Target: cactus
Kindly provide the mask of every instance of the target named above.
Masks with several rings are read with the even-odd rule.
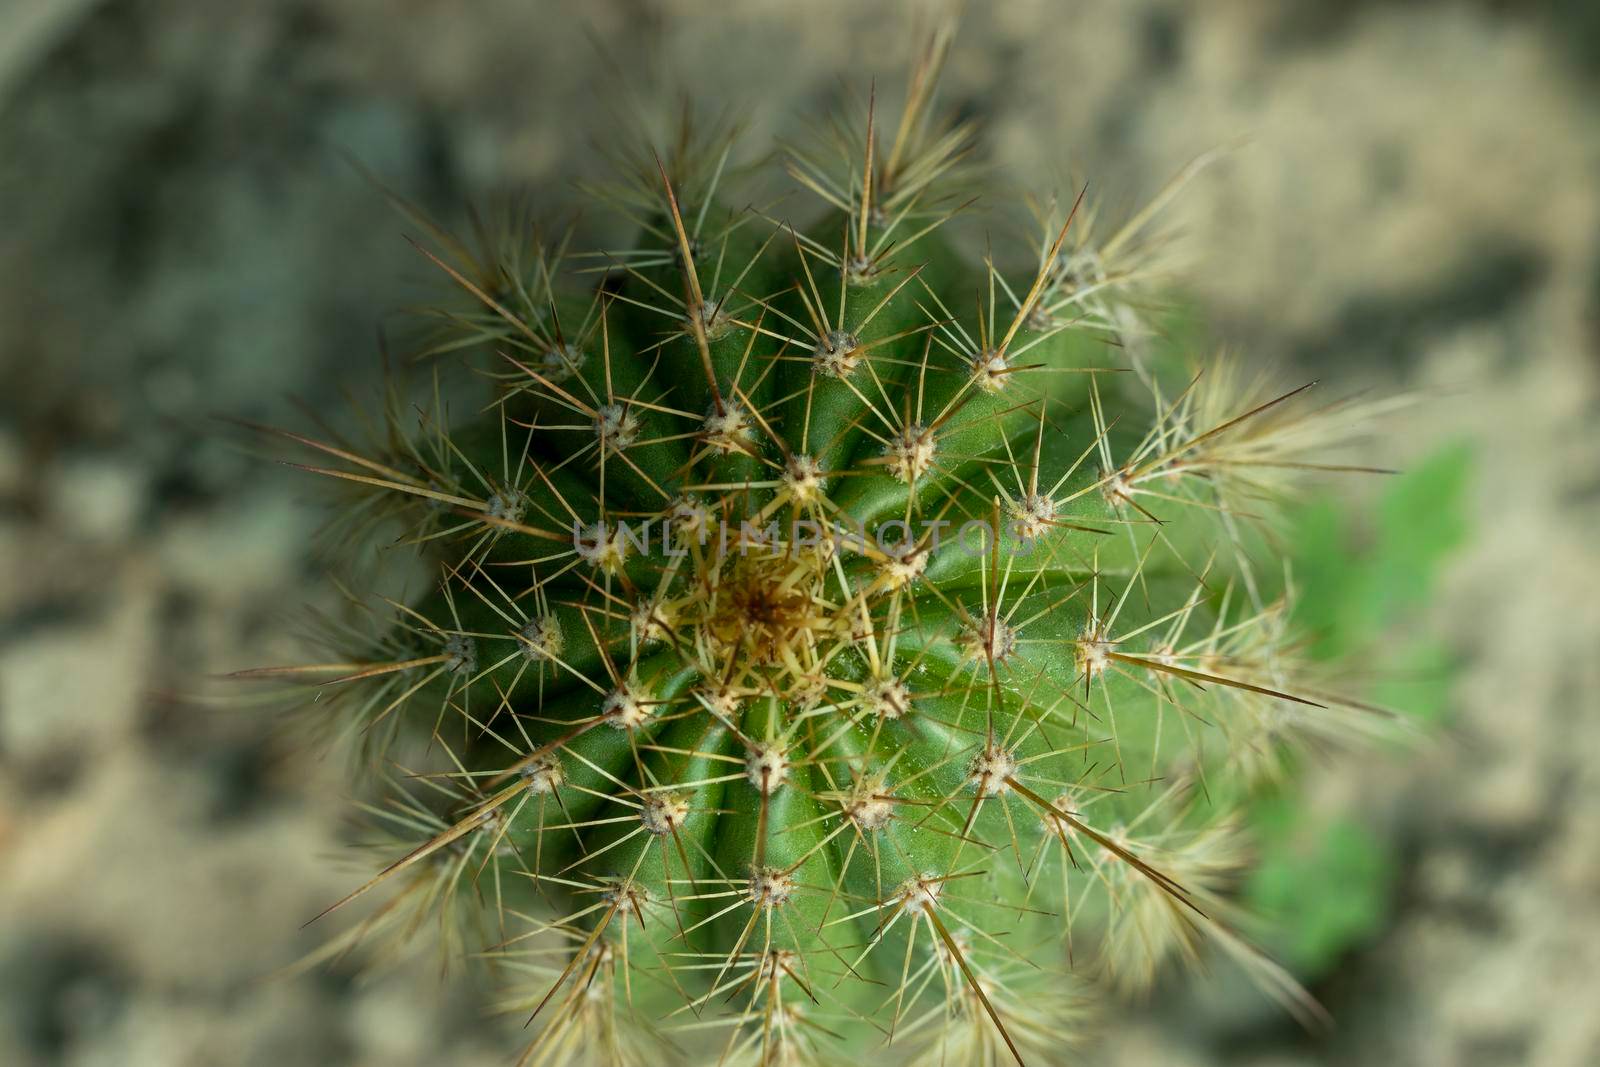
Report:
[[[983,186],[971,124],[940,117],[933,92],[950,35],[938,32],[917,56],[898,117],[884,122],[875,97],[785,156],[799,195],[746,207],[732,129],[685,124],[670,153],[623,152],[618,181],[586,190],[635,228],[633,247],[581,255],[516,214],[469,245],[407,208],[448,288],[415,346],[420,359],[473,366],[489,401],[466,418],[392,397],[370,444],[286,434],[350,496],[337,534],[392,578],[420,561],[431,575],[417,594],[362,600],[368,620],[322,619],[327,659],[245,673],[314,685],[309,717],[354,736],[390,799],[372,807],[387,865],[329,911],[376,892],[383,902],[310,958],[412,942],[437,929],[451,955],[483,957],[505,988],[498,1006],[532,1022],[523,1063],[840,1063],[880,1054],[918,1064],[1058,1063],[1094,989],[1146,987],[1165,961],[1217,950],[1241,962],[1296,1011],[1317,1010],[1286,974],[1251,947],[1229,888],[1249,862],[1237,812],[1286,747],[1372,729],[1381,712],[1334,698],[1296,662],[1283,600],[1271,595],[1273,507],[1361,413],[1252,385],[1226,360],[1189,368],[1154,341],[1146,294],[1165,264],[1153,206],[1107,234],[1085,194],[1035,207],[1036,237],[974,256],[948,226]]]

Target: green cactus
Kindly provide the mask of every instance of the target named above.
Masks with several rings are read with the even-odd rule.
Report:
[[[1267,529],[1275,502],[1360,413],[1250,386],[1228,362],[1189,368],[1150,342],[1138,296],[1163,268],[1153,208],[1106,235],[1085,198],[1038,210],[1039,238],[979,259],[948,235],[980,184],[970,125],[938,117],[933,92],[950,35],[936,33],[914,64],[900,115],[884,123],[874,101],[786,157],[803,195],[752,208],[737,189],[733,132],[685,127],[669,156],[625,155],[619,182],[591,190],[637,229],[634,247],[580,256],[515,217],[470,247],[412,213],[454,294],[435,309],[419,355],[474,366],[493,396],[465,420],[393,400],[371,446],[288,435],[353,496],[338,538],[348,545],[412,544],[433,575],[420,595],[385,599],[369,626],[324,619],[329,660],[246,673],[315,683],[310,717],[360,738],[364,765],[385,768],[384,868],[339,905],[381,888],[385,901],[311,957],[324,960],[358,945],[397,947],[436,928],[453,954],[484,957],[506,987],[502,1007],[532,1018],[526,1063],[857,1063],[871,1049],[918,1064],[1058,1063],[1092,986],[1145,987],[1165,960],[1216,949],[1242,962],[1295,1010],[1317,1010],[1287,975],[1249,946],[1228,893],[1249,860],[1237,810],[1287,745],[1369,725],[1380,712],[1336,700],[1300,672],[1281,599],[1266,603],[1253,571],[1280,568]],[[393,550],[371,555],[391,577],[415,560]]]

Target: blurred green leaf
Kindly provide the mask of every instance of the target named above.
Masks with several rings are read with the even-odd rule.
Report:
[[[1401,613],[1422,604],[1428,596],[1443,560],[1466,540],[1464,508],[1472,455],[1469,445],[1462,442],[1435,453],[1416,468],[1399,476],[1383,497],[1379,507],[1376,545],[1382,549],[1375,554],[1373,569],[1377,577],[1372,620],[1380,625],[1392,622]]]
[[[1326,969],[1346,950],[1377,932],[1384,922],[1393,875],[1393,861],[1387,849],[1365,827],[1347,820],[1324,822],[1308,818],[1299,801],[1279,798],[1259,802],[1255,818],[1263,851],[1262,862],[1252,875],[1247,892],[1254,909],[1283,934],[1279,949],[1301,973],[1313,974]]]
[[[1298,628],[1314,636],[1313,655],[1320,659],[1335,659],[1345,654],[1362,632],[1362,616],[1373,598],[1368,590],[1374,574],[1361,566],[1355,556],[1343,512],[1331,501],[1318,501],[1293,515],[1291,557],[1299,589],[1294,608]]]
[[[1318,500],[1290,514],[1291,555],[1298,591],[1294,610],[1296,623],[1313,637],[1312,655],[1327,662],[1360,658],[1377,678],[1369,698],[1421,722],[1436,722],[1446,714],[1455,664],[1447,647],[1404,625],[1427,602],[1444,561],[1468,539],[1466,507],[1473,455],[1466,444],[1440,449],[1416,467],[1395,477],[1386,487],[1370,528],[1359,527],[1335,501]],[[1262,860],[1247,888],[1249,903],[1281,935],[1276,948],[1303,975],[1318,975],[1356,944],[1380,931],[1386,919],[1394,866],[1391,846],[1357,823],[1326,818],[1308,809],[1303,799],[1291,792],[1263,796],[1252,806],[1252,820]]]
[[[1295,606],[1295,620],[1315,639],[1311,650],[1318,659],[1333,660],[1370,649],[1411,611],[1426,603],[1442,563],[1466,539],[1467,523],[1464,512],[1471,465],[1471,447],[1462,442],[1440,450],[1415,468],[1394,477],[1380,500],[1374,529],[1364,530],[1347,520],[1336,502],[1323,500],[1305,506],[1291,516],[1291,557],[1299,588]]]
[[[1419,639],[1409,644],[1404,644],[1384,662],[1384,675],[1375,683],[1371,697],[1376,704],[1402,712],[1410,719],[1423,723],[1437,723],[1444,719],[1450,707],[1449,699],[1459,662],[1442,642]]]

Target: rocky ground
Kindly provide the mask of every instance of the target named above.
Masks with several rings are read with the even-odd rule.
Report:
[[[344,149],[440,214],[508,185],[558,183],[594,168],[589,139],[606,134],[621,69],[640,86],[665,69],[703,98],[747,104],[755,137],[899,61],[905,22],[875,4],[621,0],[577,6],[511,0],[234,0],[11,0],[0,8],[0,1063],[92,1065],[504,1063],[505,1033],[477,1017],[473,991],[420,965],[362,982],[345,970],[271,979],[314,941],[299,925],[347,887],[337,766],[303,760],[258,711],[198,712],[181,700],[205,675],[291,655],[284,615],[317,595],[304,486],[235,445],[210,416],[293,418],[288,395],[333,418],[375,379],[374,331],[422,273],[386,206],[339,158]],[[1307,784],[1398,842],[1403,862],[1390,926],[1316,989],[1341,1022],[1331,1036],[1309,1037],[1217,982],[1171,986],[1150,1009],[1128,1012],[1096,1057],[1117,1064],[1587,1065],[1600,1061],[1593,975],[1600,972],[1600,641],[1600,161],[1600,21],[1585,3],[1363,3],[1169,2],[1013,0],[970,7],[949,75],[949,98],[993,122],[986,147],[1020,183],[1050,191],[1084,174],[1112,206],[1137,203],[1198,152],[1232,146],[1172,207],[1195,266],[1185,282],[1224,340],[1351,388],[1410,386],[1427,399],[1380,444],[1400,464],[1460,438],[1475,441],[1474,530],[1427,622],[1464,661],[1449,734],[1415,754],[1336,766]]]

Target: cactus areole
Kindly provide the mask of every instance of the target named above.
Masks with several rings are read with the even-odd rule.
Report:
[[[1140,344],[1141,294],[1163,266],[1150,212],[1108,229],[1077,190],[1038,209],[1037,239],[963,247],[949,222],[982,191],[968,124],[940,119],[932,93],[949,35],[937,35],[916,61],[897,114],[873,100],[785,157],[797,193],[765,206],[742,193],[733,134],[687,127],[671,153],[625,152],[621,179],[593,192],[635,228],[630,246],[584,253],[515,224],[471,247],[421,222],[443,285],[419,356],[476,367],[493,401],[459,411],[395,403],[373,447],[292,436],[352,498],[344,532],[381,567],[427,565],[434,577],[369,633],[332,625],[328,660],[250,673],[316,682],[310,715],[348,728],[391,799],[373,807],[389,836],[378,874],[340,903],[362,916],[324,951],[445,931],[446,950],[486,959],[510,1010],[531,1019],[524,1063],[601,1063],[1060,1063],[1089,987],[1146,984],[1164,960],[1208,947],[1235,956],[1296,1002],[1292,983],[1242,939],[1225,889],[1243,863],[1236,813],[1269,749],[1348,709],[1299,689],[1281,601],[1263,602],[1251,574],[1279,564],[1247,537],[1338,426],[1298,392],[1253,392],[1225,366],[1194,357],[1174,376]]]

